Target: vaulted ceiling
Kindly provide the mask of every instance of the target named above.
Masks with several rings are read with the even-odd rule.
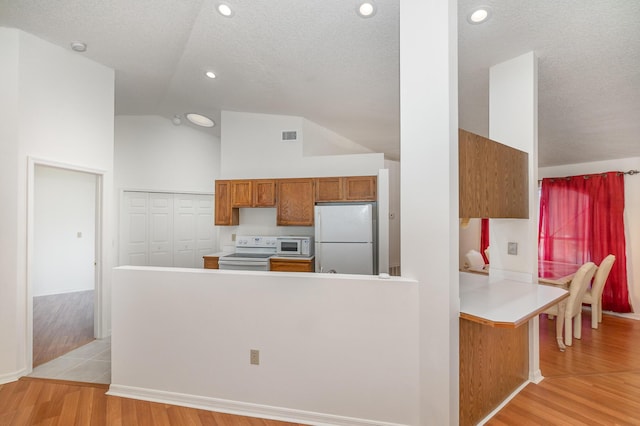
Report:
[[[88,47],[84,55],[116,70],[116,114],[158,114],[168,117],[194,111],[210,116],[219,124],[221,110],[227,110],[302,116],[392,159],[399,159],[399,0],[374,0],[378,11],[369,19],[356,15],[356,0],[280,0],[267,2],[226,0],[235,13],[229,19],[216,12],[217,0],[0,0],[0,25],[18,28],[68,49],[72,41],[83,41]],[[459,0],[459,126],[488,137],[488,67],[533,50],[539,58],[539,162],[541,166],[640,156],[640,2],[633,0]],[[466,21],[469,10],[480,4],[491,7],[490,20],[477,26]],[[212,80],[203,76],[205,71],[212,70],[218,77]]]

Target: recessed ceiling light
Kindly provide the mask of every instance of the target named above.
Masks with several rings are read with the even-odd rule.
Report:
[[[187,113],[186,116],[187,119],[194,124],[204,127],[214,127],[215,123],[209,118],[203,115],[195,113]]]
[[[216,74],[212,71],[206,71],[205,73],[206,77],[211,78],[209,79],[214,79],[216,78]]]
[[[233,15],[233,11],[229,5],[225,3],[219,3],[217,7],[218,12],[222,15],[226,17],[230,17]]]
[[[375,4],[371,1],[365,1],[360,3],[359,3],[356,10],[359,15],[364,18],[368,18],[373,16],[376,12],[376,8]]]
[[[474,24],[478,24],[486,21],[490,17],[491,13],[491,9],[486,6],[480,6],[472,11],[467,15],[467,19],[469,23]]]
[[[73,42],[70,44],[72,49],[73,50],[77,52],[85,52],[87,48],[87,46],[85,43],[79,42]]]

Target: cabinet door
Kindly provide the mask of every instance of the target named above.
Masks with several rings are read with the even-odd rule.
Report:
[[[314,267],[315,265],[313,260],[301,259],[270,259],[270,271],[291,272],[314,272],[315,268]]]
[[[375,176],[357,176],[355,177],[346,177],[344,186],[345,198],[344,196],[345,201],[376,201],[377,197],[376,187],[377,177]]]
[[[282,226],[313,226],[314,218],[314,182],[312,178],[306,179],[279,179],[277,185],[277,225]]]
[[[231,204],[233,208],[244,207],[252,207],[253,199],[252,180],[231,180]]]
[[[276,181],[272,179],[263,179],[259,180],[253,180],[253,207],[274,207],[276,204]]]
[[[233,208],[231,202],[231,181],[225,180],[219,180],[215,182],[215,225],[220,225],[224,226],[237,225],[239,224],[239,211],[237,208]]]
[[[343,195],[344,178],[338,177],[329,177],[327,178],[318,178],[315,180],[316,186],[316,191],[315,198],[316,202],[327,202],[342,201],[344,200]]]
[[[219,269],[219,256],[203,256],[204,269]]]

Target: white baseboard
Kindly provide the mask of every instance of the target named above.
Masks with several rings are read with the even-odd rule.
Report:
[[[399,424],[326,414],[264,405],[193,395],[111,384],[107,395],[182,406],[237,415],[270,419],[274,420],[321,426],[403,426]]]
[[[16,372],[0,375],[0,385],[16,381],[21,377],[27,374],[28,374],[27,369],[23,369]]]

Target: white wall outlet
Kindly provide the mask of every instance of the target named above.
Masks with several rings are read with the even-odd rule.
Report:
[[[237,234],[233,233],[231,235],[231,241],[234,242],[236,241],[236,235]]]
[[[508,242],[508,255],[517,255],[518,253],[518,243],[516,242]]]
[[[250,364],[255,365],[259,365],[259,350],[253,349],[251,349],[250,352]]]

